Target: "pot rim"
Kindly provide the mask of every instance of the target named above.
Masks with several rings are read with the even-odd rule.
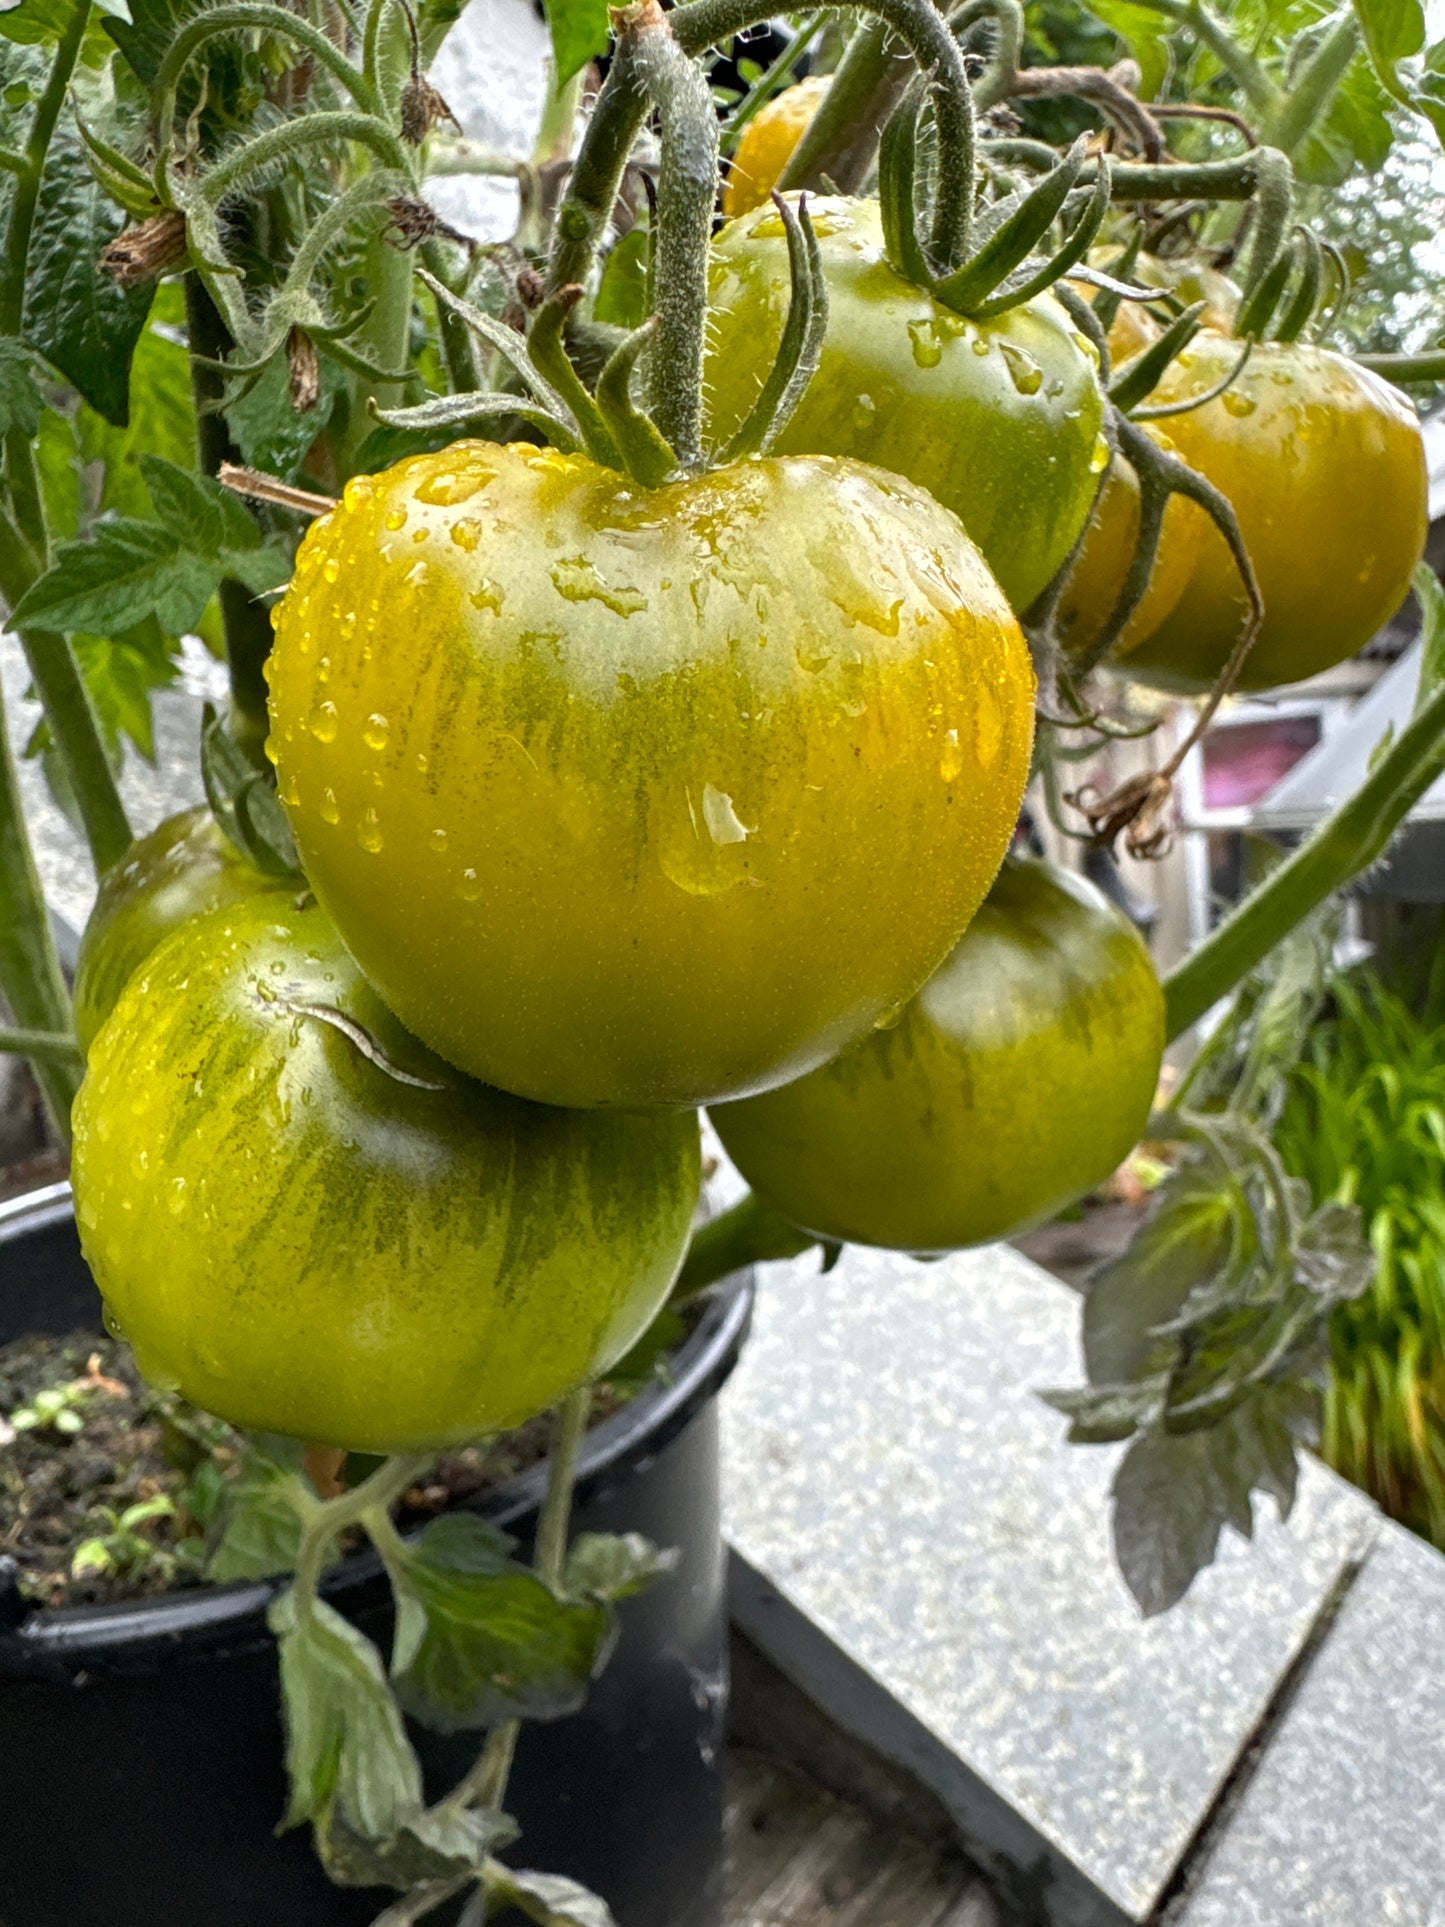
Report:
[[[289,1584],[289,1573],[270,1580],[204,1584],[177,1592],[107,1605],[32,1608],[19,1623],[0,1631],[0,1656],[8,1645],[12,1660],[59,1663],[69,1669],[88,1654],[103,1665],[106,1656],[139,1659],[143,1648],[174,1648],[178,1640],[231,1644],[255,1635],[273,1598]],[[575,1496],[579,1504],[601,1497],[657,1455],[716,1394],[734,1367],[751,1321],[754,1273],[745,1270],[721,1281],[704,1304],[699,1321],[678,1350],[669,1377],[656,1381],[586,1434],[579,1461]],[[503,1528],[525,1527],[539,1508],[546,1481],[546,1460],[450,1510],[475,1512]],[[49,1230],[73,1216],[71,1183],[61,1180],[0,1204],[0,1249],[26,1235]],[[383,1574],[377,1554],[368,1546],[330,1567],[321,1584],[323,1597],[345,1610],[349,1596],[373,1590]]]

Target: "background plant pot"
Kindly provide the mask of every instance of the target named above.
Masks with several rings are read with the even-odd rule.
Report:
[[[273,1585],[209,1587],[118,1607],[31,1611],[12,1593],[0,1648],[0,1927],[350,1927],[372,1921],[387,1895],[334,1889],[318,1869],[306,1832],[274,1836],[285,1798],[275,1650],[264,1623]],[[523,1827],[520,1862],[580,1879],[609,1899],[621,1927],[719,1927],[722,1919],[722,1750],[727,1678],[715,1395],[734,1364],[749,1320],[751,1284],[743,1277],[720,1290],[674,1362],[669,1382],[651,1388],[588,1435],[580,1467],[575,1529],[640,1532],[681,1554],[676,1572],[621,1608],[620,1644],[582,1713],[553,1725],[525,1727],[507,1805]],[[99,1299],[80,1254],[66,1185],[0,1206],[0,1339],[99,1325]],[[328,1577],[325,1596],[385,1646],[390,1630],[389,1590],[372,1554],[350,1558]],[[539,1467],[485,1496],[477,1508],[527,1542],[534,1526],[545,1471]],[[475,1754],[474,1736],[446,1739],[415,1733],[429,1780],[448,1785]]]

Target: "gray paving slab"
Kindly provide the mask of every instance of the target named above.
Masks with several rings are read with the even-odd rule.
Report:
[[[1156,1905],[1340,1577],[1373,1540],[1379,1517],[1369,1502],[1315,1465],[1306,1468],[1293,1518],[1282,1527],[1264,1504],[1253,1545],[1234,1540],[1173,1613],[1144,1622],[1118,1577],[1109,1548],[1107,1494],[1118,1448],[1072,1448],[1038,1390],[1078,1380],[1078,1298],[1027,1260],[1001,1246],[931,1264],[850,1248],[832,1275],[819,1276],[815,1255],[763,1273],[752,1341],[724,1399],[728,1536],[736,1554],[734,1597],[742,1628],[840,1722],[912,1766],[953,1810],[972,1849],[1019,1870],[1015,1888],[1040,1919],[1063,1923],[1143,1921]]]
[[[1398,1528],[1387,1525],[1264,1750],[1174,1920],[1178,1927],[1445,1927],[1445,1558]]]

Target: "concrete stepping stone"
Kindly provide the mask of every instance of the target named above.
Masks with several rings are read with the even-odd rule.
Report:
[[[1262,1501],[1253,1545],[1233,1539],[1173,1613],[1145,1622],[1117,1574],[1109,1543],[1108,1485],[1121,1448],[1074,1448],[1038,1391],[1078,1381],[1078,1298],[1019,1254],[1001,1246],[931,1264],[851,1247],[827,1277],[813,1254],[761,1272],[755,1332],[724,1398],[726,1528],[733,1551],[733,1609],[740,1630],[840,1725],[914,1773],[952,1813],[964,1848],[994,1875],[1024,1918],[1066,1927],[1114,1927],[1148,1920],[1161,1902],[1340,1582],[1366,1555],[1382,1523],[1370,1502],[1314,1463],[1305,1468],[1293,1517],[1283,1527]]]

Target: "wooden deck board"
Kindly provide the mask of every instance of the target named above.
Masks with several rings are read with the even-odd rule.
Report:
[[[954,1856],[882,1825],[768,1756],[736,1748],[732,1754],[729,1808],[729,1927],[1004,1927],[1001,1918],[975,1873]]]

